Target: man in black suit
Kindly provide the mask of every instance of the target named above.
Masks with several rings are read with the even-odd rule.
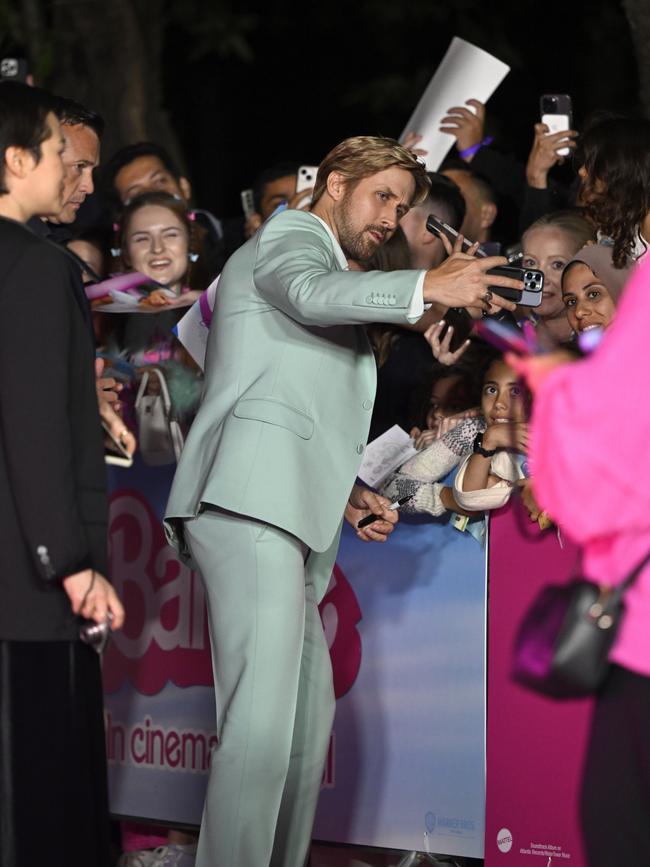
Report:
[[[107,508],[102,434],[97,410],[93,344],[79,300],[70,289],[70,264],[64,253],[23,225],[34,215],[59,213],[63,206],[63,141],[52,98],[43,92],[14,82],[0,85],[0,563],[0,863],[26,867],[41,863],[63,867],[104,867],[108,862],[107,812],[100,673],[97,654],[79,640],[80,617],[120,628],[124,616],[120,601],[105,577]]]

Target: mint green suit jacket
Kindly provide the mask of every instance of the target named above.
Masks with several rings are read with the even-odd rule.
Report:
[[[173,483],[165,518],[168,538],[183,554],[182,521],[196,516],[202,502],[278,526],[302,540],[313,551],[325,554],[312,565],[322,567],[320,592],[324,591],[336,552],[342,517],[366,444],[376,385],[376,362],[362,325],[373,322],[404,322],[421,272],[409,271],[359,273],[347,271],[329,231],[313,214],[289,209],[271,218],[264,227],[228,260],[218,286],[205,363],[205,384],[201,406],[190,430]]]

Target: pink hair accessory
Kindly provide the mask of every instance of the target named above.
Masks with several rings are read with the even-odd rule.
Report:
[[[194,222],[196,218],[196,214],[194,210],[189,210],[187,214],[188,220],[192,222]]]
[[[115,221],[112,225],[112,228],[115,233],[116,231],[116,233],[120,231],[120,224],[116,222]]]

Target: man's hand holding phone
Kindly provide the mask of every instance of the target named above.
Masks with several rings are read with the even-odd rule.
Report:
[[[424,282],[423,295],[425,303],[439,304],[445,307],[476,307],[489,313],[501,309],[515,311],[516,304],[492,292],[490,287],[500,287],[521,292],[524,288],[524,282],[507,277],[487,274],[490,269],[508,264],[506,257],[497,256],[477,258],[473,255],[478,247],[477,243],[465,253],[460,252],[464,240],[462,236],[458,237],[453,247],[443,234],[441,239],[449,256],[440,266],[427,272]]]

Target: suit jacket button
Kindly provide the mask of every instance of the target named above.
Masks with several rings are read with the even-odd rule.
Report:
[[[373,404],[374,403],[370,400],[368,399],[363,402],[362,406],[364,410],[369,410],[372,408]]]
[[[363,443],[359,443],[356,448],[357,453],[360,455],[363,453],[365,447]]]

